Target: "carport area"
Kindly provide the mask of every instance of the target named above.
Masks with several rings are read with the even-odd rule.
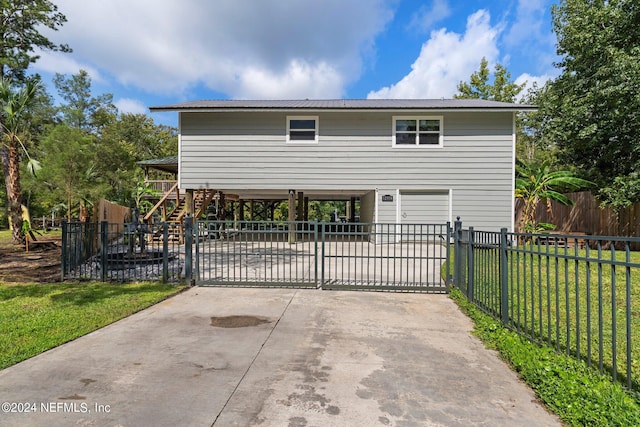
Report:
[[[0,372],[0,395],[3,401],[35,404],[29,413],[0,413],[1,426],[99,425],[208,426],[376,426],[561,425],[538,404],[533,394],[501,360],[470,334],[471,324],[446,295],[402,293],[328,292],[301,289],[243,288],[206,288],[196,287],[128,318]]]

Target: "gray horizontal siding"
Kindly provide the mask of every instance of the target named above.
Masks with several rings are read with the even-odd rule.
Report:
[[[468,216],[474,212],[479,224],[498,228],[511,225],[512,177],[512,112],[444,112],[444,148],[422,147],[392,148],[392,112],[319,112],[319,142],[315,144],[286,144],[286,112],[240,113],[220,113],[181,113],[180,188],[220,188],[228,191],[253,189],[280,190],[294,188],[301,191],[310,190],[395,188],[405,190],[453,190],[453,215]],[[405,115],[420,115],[414,111]]]
[[[504,195],[512,193],[512,191],[482,190],[472,187],[466,187],[454,191],[453,200],[453,219],[459,216],[463,222],[465,228],[472,226],[480,230],[492,230],[496,231],[504,227],[511,228],[513,215],[513,199],[510,200]]]

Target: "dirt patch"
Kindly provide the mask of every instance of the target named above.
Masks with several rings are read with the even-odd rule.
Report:
[[[8,242],[0,242],[0,283],[48,283],[61,281],[61,255],[60,238],[47,237],[47,241],[53,242],[52,244],[31,246],[29,252],[25,252],[25,247]]]
[[[217,317],[211,317],[211,326],[225,328],[236,328],[256,326],[266,323],[270,323],[270,320],[263,318],[253,316],[241,315],[233,315],[235,316]]]

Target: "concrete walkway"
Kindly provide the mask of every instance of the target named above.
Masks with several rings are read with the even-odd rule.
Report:
[[[331,426],[559,426],[559,421],[540,406],[534,396],[509,368],[469,333],[472,324],[445,295],[322,291],[314,290],[274,289],[195,288],[128,318],[0,372],[0,402],[5,402],[0,417],[1,426]],[[5,413],[6,409],[29,413]]]

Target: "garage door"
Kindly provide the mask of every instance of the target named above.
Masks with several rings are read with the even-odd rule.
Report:
[[[400,193],[400,222],[404,224],[445,224],[449,219],[449,191],[429,192],[412,192],[404,191]]]

